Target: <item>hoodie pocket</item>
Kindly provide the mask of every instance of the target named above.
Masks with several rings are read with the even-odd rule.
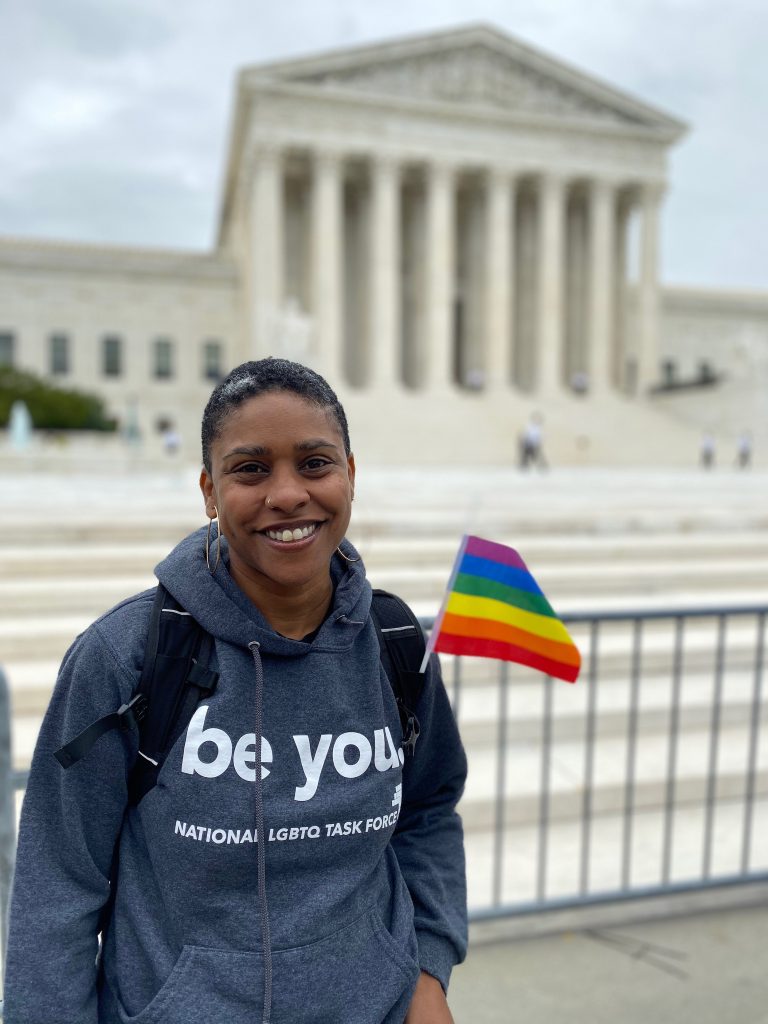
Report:
[[[273,951],[272,1024],[399,1024],[403,1019],[420,969],[417,964],[389,933],[376,913],[369,912],[328,936],[308,945]],[[260,1019],[263,1007],[263,958],[260,953],[230,951],[189,945],[184,948],[163,987],[139,1015],[131,1016],[118,1006],[121,1024],[209,1024],[213,1019],[233,1024],[251,1024]]]
[[[118,1002],[118,1015],[122,1024],[209,1024],[213,1020],[220,1019],[232,1024],[250,1024],[260,1018],[263,1000],[262,958],[260,954],[185,945],[167,980],[153,999],[138,1015],[130,1016]]]
[[[273,1024],[388,1024],[402,1021],[419,973],[419,965],[390,935],[376,912],[368,912],[338,931],[314,943],[274,953]]]

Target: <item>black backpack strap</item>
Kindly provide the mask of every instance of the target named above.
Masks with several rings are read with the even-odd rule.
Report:
[[[147,707],[146,700],[142,694],[137,693],[128,703],[124,704],[116,711],[104,716],[86,728],[72,740],[53,753],[63,768],[67,769],[87,755],[100,737],[115,728],[124,728],[130,730],[138,730],[142,719],[146,713]]]
[[[412,757],[420,732],[420,726],[414,711],[422,692],[425,677],[419,670],[425,651],[425,638],[419,622],[411,609],[402,599],[384,590],[374,589],[371,611],[379,642],[382,665],[393,689],[400,717],[403,736],[403,748],[406,754]]]
[[[212,638],[188,612],[159,583],[151,615],[139,693],[145,696],[149,710],[140,726],[138,755],[129,782],[130,802],[136,804],[154,785],[165,758],[178,737],[187,726],[198,703],[214,691],[219,675],[208,668],[214,646]]]
[[[218,674],[208,669],[214,644],[212,638],[175,600],[162,585],[158,584],[151,611],[141,678],[136,690],[128,703],[90,725],[54,754],[63,768],[68,768],[88,754],[100,737],[112,729],[119,727],[139,731],[139,750],[129,781],[129,803],[136,804],[153,786],[166,755],[191,718],[197,703],[212,692],[218,682]]]
[[[53,753],[64,769],[68,769],[88,754],[101,736],[115,728],[124,728],[138,732],[148,709],[146,678],[148,665],[152,665],[157,651],[160,608],[164,597],[158,584],[150,616],[147,645],[145,649],[143,670],[139,685],[128,703],[124,704],[117,710],[92,723],[72,740]]]

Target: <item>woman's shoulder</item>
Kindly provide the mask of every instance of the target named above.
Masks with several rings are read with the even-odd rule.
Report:
[[[98,654],[107,659],[132,679],[137,679],[140,675],[147,638],[150,616],[156,588],[151,588],[123,600],[102,614],[76,638],[65,659],[94,656]]]
[[[127,631],[131,635],[136,629],[146,634],[152,606],[157,588],[153,587],[131,596],[119,602],[96,619],[89,628],[103,634],[110,634]]]

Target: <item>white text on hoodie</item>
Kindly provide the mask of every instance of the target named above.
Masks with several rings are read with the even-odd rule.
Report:
[[[313,753],[309,735],[301,734],[292,737],[305,778],[304,784],[296,787],[294,800],[299,801],[310,801],[317,791],[322,771],[331,750],[334,769],[342,777],[352,779],[365,774],[372,762],[377,771],[383,772],[400,766],[404,759],[403,751],[395,747],[389,728],[374,729],[373,744],[364,734],[357,732],[345,732],[334,738],[332,734],[321,734]],[[214,778],[222,774],[233,764],[236,772],[244,781],[255,782],[256,744],[255,732],[244,734],[233,747],[232,739],[224,730],[213,727],[204,728],[208,705],[203,705],[196,710],[187,729],[181,769],[186,774]],[[261,736],[261,778],[265,779],[271,772],[264,765],[273,763],[273,750],[268,740]],[[199,753],[201,746],[207,742],[216,746],[216,755],[212,761],[203,761]],[[351,764],[346,758],[347,749],[355,751],[355,759]]]

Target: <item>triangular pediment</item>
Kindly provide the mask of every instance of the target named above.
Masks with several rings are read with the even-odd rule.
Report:
[[[608,104],[596,100],[548,75],[541,73],[482,44],[457,48],[447,52],[391,60],[364,68],[324,72],[294,79],[297,83],[329,88],[342,88],[361,93],[415,100],[431,101],[476,108],[491,108],[497,111],[587,118],[623,123],[638,123],[636,119]]]
[[[477,26],[464,29],[352,49],[302,60],[290,61],[251,69],[254,83],[262,78],[334,92],[415,102],[450,104],[455,108],[536,117],[550,117],[659,131],[676,136],[685,128],[680,122],[489,27]]]

